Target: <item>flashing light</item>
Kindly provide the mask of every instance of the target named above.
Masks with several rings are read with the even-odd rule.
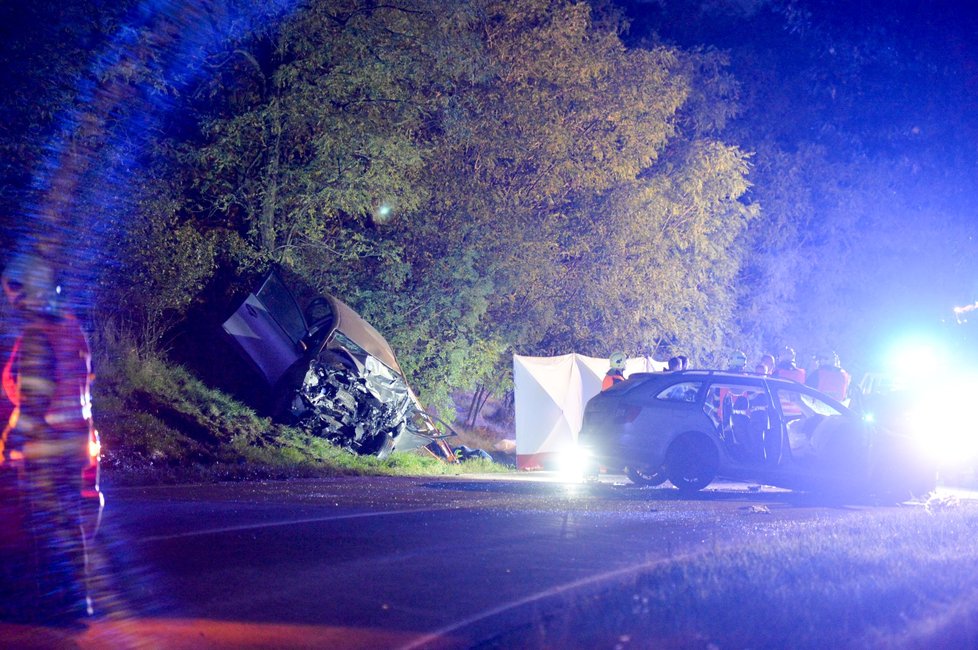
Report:
[[[894,344],[890,349],[886,358],[886,365],[892,373],[897,384],[906,386],[922,380],[929,380],[941,370],[947,366],[948,355],[943,346],[928,338],[920,337],[909,337]]]
[[[958,324],[962,324],[967,322],[967,313],[978,309],[978,301],[972,304],[963,306],[955,306],[953,310]]]
[[[88,445],[89,457],[95,459],[99,457],[100,453],[101,447],[100,443],[96,440],[90,440]]]
[[[934,460],[946,466],[970,462],[978,456],[978,418],[973,405],[978,389],[978,375],[957,375],[932,385],[925,390],[917,391],[911,396],[906,416],[906,423],[910,432],[925,453]]]

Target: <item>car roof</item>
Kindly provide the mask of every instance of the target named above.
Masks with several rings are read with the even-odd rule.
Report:
[[[790,379],[748,372],[739,372],[711,369],[690,369],[681,371],[668,371],[645,373],[633,373],[627,377],[625,381],[609,389],[606,393],[610,393],[620,387],[622,393],[628,392],[632,389],[652,383],[663,385],[673,384],[688,381],[739,382],[760,385],[776,386],[787,389],[796,389],[800,388],[818,395],[827,402],[847,413],[849,408],[834,398],[815,389]]]
[[[692,370],[633,373],[627,377],[626,381],[614,386],[606,392],[626,393],[640,386],[645,386],[650,384],[666,386],[684,381],[696,381],[742,383],[761,385],[778,386],[784,388],[804,386],[793,380],[755,373],[746,372],[742,373],[722,370],[708,369],[690,369]]]
[[[726,381],[763,380],[786,384],[797,383],[790,380],[757,373],[728,371],[711,369],[691,369],[679,371],[671,371],[634,373],[628,376],[628,380],[635,379],[642,380],[655,378],[661,381],[670,381],[677,378],[694,379],[702,380],[707,379]]]

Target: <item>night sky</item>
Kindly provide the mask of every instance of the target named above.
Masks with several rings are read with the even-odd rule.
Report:
[[[657,39],[686,48],[707,45],[732,52],[732,72],[746,88],[776,79],[790,109],[780,115],[785,122],[778,127],[784,140],[817,139],[826,132],[842,132],[855,145],[874,151],[898,151],[910,155],[922,146],[949,163],[973,165],[978,155],[978,4],[965,2],[884,1],[874,2],[848,2],[840,0],[772,1],[765,0],[713,1],[623,0],[622,4],[633,23],[625,41],[636,43]],[[747,104],[745,120],[751,122],[760,106]]]

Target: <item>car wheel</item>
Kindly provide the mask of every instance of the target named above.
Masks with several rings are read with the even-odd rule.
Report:
[[[699,434],[686,434],[676,439],[669,448],[665,467],[667,476],[671,483],[681,491],[686,492],[693,492],[703,489],[715,478],[718,467],[718,458],[716,450],[708,438]]]
[[[657,471],[650,471],[644,468],[639,468],[628,466],[625,471],[627,476],[632,483],[643,486],[657,486],[663,483],[667,478],[664,468],[660,467]]]
[[[374,437],[369,448],[368,454],[376,455],[377,458],[382,460],[387,458],[394,450],[394,436],[389,433],[384,433]],[[362,450],[360,453],[363,454]]]

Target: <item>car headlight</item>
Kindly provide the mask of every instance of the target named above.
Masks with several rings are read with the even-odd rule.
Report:
[[[559,471],[561,475],[565,480],[578,482],[583,480],[593,467],[594,463],[593,456],[589,449],[575,444],[560,454],[559,459]]]

